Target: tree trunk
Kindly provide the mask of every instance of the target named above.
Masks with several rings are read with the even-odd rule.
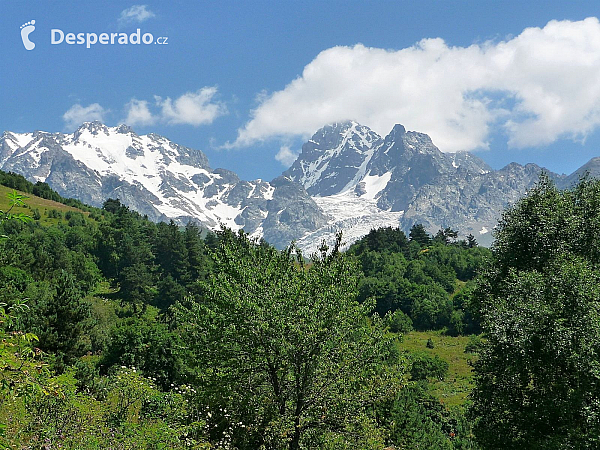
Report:
[[[289,450],[299,450],[300,436],[300,417],[296,415],[294,422],[294,424],[295,428],[293,437],[289,445]]]

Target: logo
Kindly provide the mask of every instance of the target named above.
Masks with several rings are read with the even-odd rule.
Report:
[[[31,20],[31,21],[21,25],[21,36],[23,44],[26,50],[32,50],[35,48],[35,44],[29,39],[29,35],[35,30],[35,20]]]
[[[70,45],[85,45],[88,49],[97,44],[104,45],[138,45],[143,43],[147,45],[151,44],[168,45],[168,37],[161,37],[155,38],[152,33],[142,33],[139,27],[137,30],[131,34],[123,33],[111,33],[105,32],[98,34],[94,32],[90,33],[83,33],[65,32],[60,29],[51,29],[51,45],[58,45],[64,43]]]
[[[142,33],[140,28],[137,28],[135,32],[128,34],[123,32],[115,33],[103,32],[99,34],[92,32],[83,33],[65,32],[60,29],[51,29],[50,38],[51,45],[58,45],[64,43],[68,45],[84,45],[88,49],[96,44],[105,45],[130,45],[149,44],[168,45],[168,37],[164,36],[156,37],[151,33]],[[35,25],[36,21],[32,20],[21,25],[21,36],[23,44],[26,50],[33,50],[36,44],[30,40],[30,34],[36,29]]]

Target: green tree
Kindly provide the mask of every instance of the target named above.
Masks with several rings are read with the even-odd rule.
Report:
[[[394,445],[387,448],[423,450],[433,449],[438,450],[473,450],[477,448],[473,441],[470,423],[465,418],[461,410],[454,409],[450,410],[431,394],[427,381],[410,382],[394,399],[384,402],[378,409],[378,419],[388,432],[390,444]]]
[[[156,290],[154,287],[151,269],[145,264],[141,263],[137,263],[133,265],[124,267],[120,273],[120,293],[123,303],[132,305],[133,309],[135,313],[145,310],[146,306],[152,302],[156,294]]]
[[[365,313],[370,308],[357,303],[358,270],[352,261],[339,252],[340,236],[335,247],[329,253],[325,247],[308,268],[295,248],[280,252],[266,245],[258,245],[243,235],[224,230],[220,235],[220,246],[214,257],[216,270],[204,285],[204,296],[195,300],[190,299],[177,307],[176,316],[181,335],[188,341],[189,351],[197,371],[197,386],[205,389],[202,399],[210,409],[212,417],[209,422],[216,434],[224,432],[221,424],[237,424],[232,432],[233,445],[240,449],[269,448],[323,448],[327,439],[343,436],[352,429],[359,436],[368,436],[364,425],[370,423],[366,409],[379,399],[393,394],[399,387],[397,378],[403,372],[393,365],[397,356],[391,338],[385,338],[381,321],[376,316],[370,325]],[[358,447],[368,448],[363,441]]]
[[[114,366],[124,366],[139,368],[145,376],[152,377],[163,389],[168,389],[172,383],[177,383],[182,375],[180,368],[181,364],[177,359],[173,350],[178,344],[178,337],[169,331],[164,323],[158,321],[148,315],[141,317],[134,316],[127,318],[117,324],[112,331],[109,343],[103,353],[100,365],[104,373]]]
[[[168,224],[162,222],[157,225],[157,234],[154,247],[154,253],[156,257],[156,264],[159,265],[164,273],[171,276],[174,280],[178,281],[188,278],[189,268],[186,245],[183,238],[183,234],[179,231],[179,228],[172,219]]]
[[[491,262],[479,283],[474,298],[478,304],[487,341],[482,347],[479,359],[475,366],[476,380],[471,413],[475,420],[475,433],[483,448],[523,449],[572,448],[597,448],[600,444],[600,375],[600,284],[598,250],[600,246],[600,181],[584,180],[573,190],[560,191],[543,175],[537,186],[521,201],[504,213],[498,229]]]
[[[183,238],[185,246],[189,270],[188,273],[188,277],[185,281],[190,283],[204,278],[209,271],[211,262],[206,253],[206,246],[201,237],[201,233],[199,227],[191,221],[186,226],[183,233]]]
[[[466,244],[468,248],[474,248],[478,246],[478,244],[476,238],[471,234],[470,233],[467,237],[467,241]]]
[[[439,229],[434,238],[434,241],[439,242],[445,245],[447,245],[456,240],[458,236],[458,231],[452,230],[449,226],[443,229]]]
[[[27,322],[39,338],[39,348],[55,355],[55,368],[61,371],[77,357],[84,353],[85,347],[82,338],[86,331],[87,321],[91,312],[89,303],[82,298],[82,294],[75,284],[73,276],[65,271],[60,271],[52,284],[45,282],[30,284],[24,293],[32,299],[31,309],[32,313]]]
[[[431,238],[422,224],[416,224],[411,227],[409,234],[410,241],[419,243],[420,246],[425,247],[429,246],[431,243]]]
[[[426,380],[430,378],[436,379],[441,381],[444,380],[447,375],[449,366],[448,362],[442,359],[438,355],[431,356],[427,353],[423,352],[415,352],[410,354],[411,364],[411,370],[410,368],[411,379],[415,381]]]

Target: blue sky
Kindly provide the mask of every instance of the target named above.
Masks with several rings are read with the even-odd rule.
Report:
[[[471,149],[496,169],[512,161],[537,163],[557,172],[569,173],[600,153],[600,26],[596,18],[600,5],[589,1],[514,2],[510,1],[227,1],[118,2],[4,1],[0,3],[1,60],[0,83],[0,131],[71,131],[81,119],[100,118],[110,126],[128,120],[139,134],[154,132],[206,153],[213,168],[226,167],[246,178],[271,179],[280,174],[307,136],[330,120],[355,119],[385,135],[396,122],[410,129],[429,133],[441,150]],[[154,37],[168,37],[168,45],[86,45],[50,44],[51,28],[74,33],[132,33],[138,28]],[[34,19],[37,23],[29,36],[36,47],[29,52],[22,44],[20,26]]]

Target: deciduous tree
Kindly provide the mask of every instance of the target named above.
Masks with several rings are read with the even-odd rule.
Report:
[[[201,397],[211,412],[209,423],[218,434],[231,429],[234,446],[241,449],[269,448],[276,449],[323,448],[327,439],[344,436],[364,442],[357,447],[367,448],[368,406],[380,399],[397,391],[403,371],[394,366],[396,355],[392,341],[384,335],[381,321],[376,317],[370,322],[365,314],[373,307],[357,303],[358,270],[354,263],[339,252],[341,237],[329,252],[324,247],[308,267],[295,247],[280,252],[266,245],[258,245],[241,232],[221,231],[220,246],[214,255],[215,271],[203,286],[203,295],[185,302],[177,308],[176,317],[181,333],[188,341],[189,356],[195,363],[198,386],[205,389]]]

